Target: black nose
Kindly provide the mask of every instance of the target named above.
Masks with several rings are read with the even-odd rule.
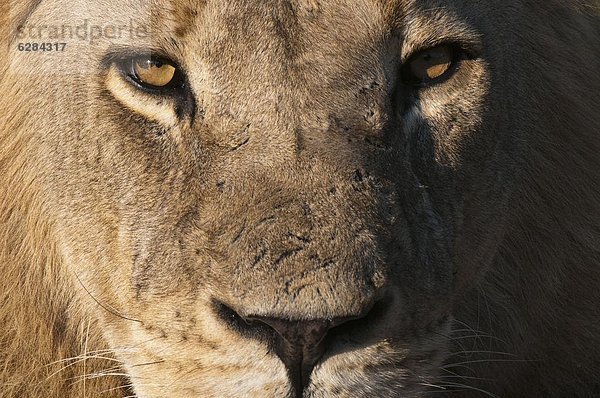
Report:
[[[325,352],[329,344],[339,339],[346,340],[349,335],[366,333],[376,323],[383,319],[389,305],[390,300],[382,299],[368,306],[359,314],[346,314],[340,317],[328,319],[319,319],[297,320],[280,317],[247,315],[241,311],[237,311],[219,301],[214,301],[216,313],[235,330],[250,338],[265,337],[272,342],[272,348],[287,368],[294,391],[293,398],[301,398],[304,390],[310,383],[310,377],[313,369]]]
[[[324,352],[326,347],[326,337],[329,330],[349,319],[293,321],[282,319],[263,317],[245,317],[246,322],[264,324],[276,332],[276,352],[287,368],[296,392],[296,396],[300,397],[303,389],[307,386],[313,368]]]

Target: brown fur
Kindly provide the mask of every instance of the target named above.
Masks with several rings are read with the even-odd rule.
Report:
[[[108,1],[51,8],[51,1],[1,1],[0,118],[0,396],[5,397],[185,397],[294,397],[286,371],[268,338],[238,332],[218,310],[215,300],[236,309],[242,315],[265,315],[293,320],[360,315],[375,302],[385,304],[362,323],[347,325],[314,370],[305,398],[390,397],[453,396],[550,397],[592,397],[600,395],[600,34],[599,2],[510,0],[506,1],[317,0],[273,1]],[[138,92],[116,75],[104,55],[131,46],[156,49],[180,62],[194,93],[184,101],[152,98]],[[71,40],[65,54],[18,53],[17,25],[79,23],[83,16],[96,23],[128,24],[130,17],[152,29],[147,37],[93,43]],[[469,47],[478,55],[464,61],[451,79],[410,98],[397,73],[406,56],[443,38]]]

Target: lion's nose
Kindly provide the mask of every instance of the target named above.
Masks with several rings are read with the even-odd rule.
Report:
[[[296,392],[296,396],[300,397],[304,388],[308,385],[311,371],[323,354],[327,346],[326,338],[330,329],[350,319],[315,320],[297,321],[265,317],[245,317],[246,322],[265,325],[276,332],[276,338],[275,351],[287,368]]]
[[[285,345],[295,349],[303,349],[310,350],[315,348],[321,344],[332,325],[332,321],[326,320],[298,321],[290,321],[281,319],[277,319],[265,317],[248,317],[245,321],[252,322],[260,322],[272,328],[277,334],[279,339]]]
[[[362,321],[369,311],[369,307],[362,316],[351,316],[326,319],[293,320],[268,316],[244,315],[228,306],[221,303],[215,302],[219,316],[241,333],[250,336],[254,336],[262,334],[268,334],[272,336],[273,350],[285,365],[295,392],[294,397],[301,397],[303,391],[309,384],[312,370],[326,350],[330,342],[335,341],[335,334],[340,332],[340,326],[351,321]]]

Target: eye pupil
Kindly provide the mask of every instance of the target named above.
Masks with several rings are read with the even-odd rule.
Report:
[[[454,50],[451,45],[443,45],[436,47],[422,51],[408,61],[403,71],[406,79],[409,82],[421,84],[434,82],[446,75],[451,68],[455,59]]]

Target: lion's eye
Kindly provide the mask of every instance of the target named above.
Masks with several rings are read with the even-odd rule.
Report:
[[[181,74],[177,66],[171,61],[161,58],[153,56],[147,56],[143,57],[139,57],[127,60],[125,66],[126,69],[125,73],[136,83],[142,88],[155,91],[174,88],[181,83]]]
[[[447,45],[440,46],[425,50],[418,53],[409,59],[404,68],[403,73],[406,79],[415,83],[430,83],[442,78],[449,72],[455,61],[455,52],[452,46]]]

